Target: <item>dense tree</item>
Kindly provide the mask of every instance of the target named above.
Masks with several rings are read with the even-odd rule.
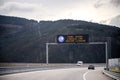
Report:
[[[111,48],[109,52],[109,58],[114,57],[120,57],[120,53],[119,55],[120,49],[120,28],[113,26],[104,25],[100,24],[77,20],[68,20],[48,21],[42,21],[38,22],[34,20],[30,20],[22,18],[5,16],[0,16],[0,62],[45,62],[46,48],[45,43],[48,42],[56,42],[56,36],[60,34],[67,34],[65,35],[72,34],[88,34],[89,36],[89,41],[91,42],[95,41],[96,42],[104,42],[109,40],[107,39],[110,39],[110,43],[112,43],[108,45],[112,47]],[[57,63],[55,62],[66,63],[73,63],[79,60],[83,60],[85,62],[93,62],[93,63],[97,62],[102,63],[100,62],[105,62],[105,45],[100,45],[80,44],[59,44],[57,45],[53,45],[49,46],[49,58],[50,62]]]

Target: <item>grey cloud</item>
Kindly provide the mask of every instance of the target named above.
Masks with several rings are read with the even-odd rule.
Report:
[[[95,8],[98,8],[104,5],[104,3],[100,0],[98,0],[94,5]]]
[[[120,27],[120,14],[115,17],[111,19],[110,24],[115,26]]]
[[[95,4],[94,7],[97,8],[101,7],[103,4]]]
[[[4,5],[5,1],[6,0],[0,0],[0,6]]]
[[[95,8],[98,8],[108,5],[110,0],[97,0],[94,5]]]
[[[12,3],[12,2],[9,4],[7,4],[3,6],[0,8],[0,12],[1,14],[5,14],[10,13],[15,11],[18,12],[23,12],[21,11],[25,12],[29,12],[34,10],[32,7],[28,6],[24,6],[20,3]]]
[[[11,2],[13,0],[0,0],[0,7],[4,5],[8,2]]]
[[[120,6],[120,0],[97,0],[95,4],[94,5],[95,8],[99,8],[103,6],[109,6],[107,5],[111,6],[112,6],[112,5],[116,7]]]
[[[110,3],[117,7],[120,6],[120,0],[113,0],[109,1],[112,2]]]
[[[107,20],[102,20],[98,23],[105,24],[109,21]]]

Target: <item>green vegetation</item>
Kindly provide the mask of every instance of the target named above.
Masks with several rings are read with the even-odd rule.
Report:
[[[101,41],[103,42],[108,41],[108,38],[111,42],[111,48],[109,52],[109,57],[120,57],[120,53],[119,55],[120,49],[120,28],[113,26],[104,25],[96,23],[89,22],[77,20],[68,20],[48,21],[42,21],[38,22],[34,20],[30,20],[22,18],[13,17],[5,16],[0,16],[0,62],[45,62],[46,49],[45,44],[47,42],[56,42],[56,36],[60,34],[75,34],[89,34],[89,40],[90,42],[95,41]],[[80,44],[61,44],[57,45],[51,45],[49,48],[49,58],[50,62],[57,63],[55,62],[66,63],[73,63],[79,61],[77,60],[81,60],[84,62],[91,62],[95,63],[98,62],[100,63],[105,62],[105,49],[104,45],[98,45]]]

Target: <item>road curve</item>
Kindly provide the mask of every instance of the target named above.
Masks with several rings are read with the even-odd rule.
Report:
[[[102,68],[96,68],[96,70],[87,70],[87,68],[70,68],[68,69],[57,69],[51,70],[35,71],[31,72],[19,73],[6,75],[2,75],[0,76],[0,80],[114,80],[108,77],[103,74],[102,73]]]

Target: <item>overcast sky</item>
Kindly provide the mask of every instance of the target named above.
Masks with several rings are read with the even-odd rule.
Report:
[[[53,20],[66,19],[83,20],[88,21],[101,23],[110,25],[114,25],[120,27],[120,0],[0,0],[0,13],[1,15],[14,16],[26,18],[30,19],[34,19],[39,21],[40,20]]]

